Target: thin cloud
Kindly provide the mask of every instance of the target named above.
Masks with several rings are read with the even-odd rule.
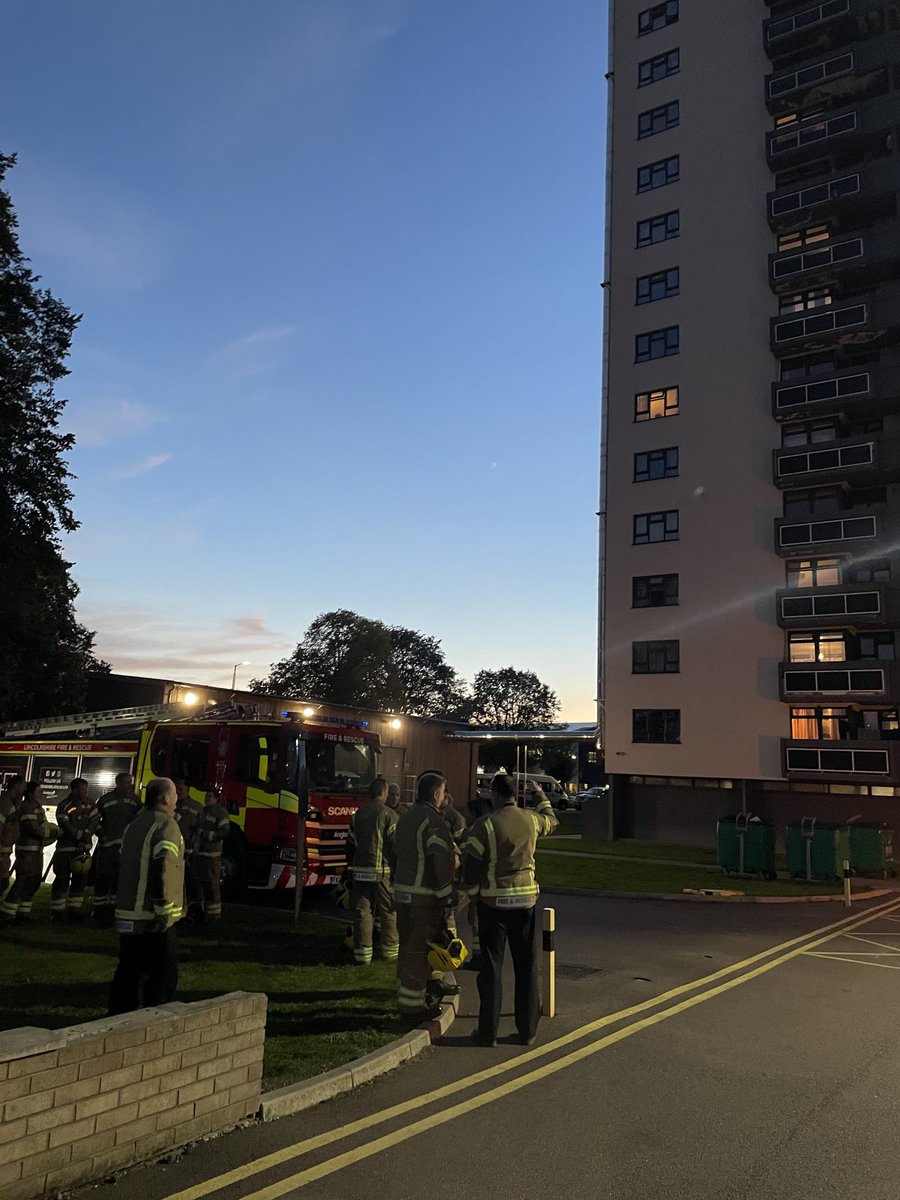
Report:
[[[99,656],[109,661],[116,672],[183,680],[211,686],[224,686],[230,682],[234,664],[248,659],[249,666],[239,669],[244,685],[253,677],[262,677],[268,674],[270,664],[282,658],[294,648],[297,640],[269,627],[264,617],[254,613],[219,619],[199,625],[168,607],[129,603],[79,606],[79,619],[97,632],[96,649]]]
[[[295,327],[291,325],[280,325],[260,328],[223,345],[213,352],[212,359],[214,364],[232,374],[243,376],[258,374],[266,370],[272,365],[271,358],[276,348],[295,334]]]
[[[101,447],[122,439],[140,435],[168,418],[159,410],[140,402],[119,397],[115,398],[100,398],[84,402],[71,402],[66,411],[66,422],[69,430],[75,434],[77,444],[83,447]]]
[[[171,459],[172,455],[167,452],[148,456],[143,462],[121,469],[113,473],[112,478],[120,481],[135,478],[148,473],[163,465]]]

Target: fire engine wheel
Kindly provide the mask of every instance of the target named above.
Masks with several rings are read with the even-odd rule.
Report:
[[[245,842],[240,834],[231,833],[227,839],[223,848],[221,863],[221,889],[223,898],[234,901],[242,898],[246,885],[246,868],[247,856]]]

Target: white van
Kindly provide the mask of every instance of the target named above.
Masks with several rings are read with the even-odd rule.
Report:
[[[553,808],[566,807],[568,799],[566,792],[558,780],[546,774],[528,772],[527,774],[521,773],[511,773],[510,778],[516,783],[518,795],[521,801],[524,790],[531,791],[531,785],[537,785],[545,793]]]

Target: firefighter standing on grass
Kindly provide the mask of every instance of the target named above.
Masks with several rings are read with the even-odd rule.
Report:
[[[386,806],[389,785],[382,777],[370,784],[368,802],[351,815],[346,845],[347,864],[351,874],[350,905],[353,917],[354,958],[358,965],[369,965],[373,958],[374,918],[378,918],[380,932],[381,954],[385,960],[397,961],[399,944],[390,873],[390,862],[393,857],[395,833],[398,819],[395,811]]]
[[[219,802],[219,792],[215,787],[207,789],[204,807],[194,836],[193,855],[194,872],[202,894],[203,916],[206,923],[214,923],[221,919],[222,911],[220,883],[223,844],[230,828],[230,821],[226,811]]]
[[[81,917],[82,901],[90,865],[93,840],[99,824],[98,814],[91,802],[88,783],[83,779],[77,778],[71,781],[69,793],[56,810],[56,822],[60,832],[53,859],[54,878],[51,889],[51,921],[60,922],[66,919],[77,920]]]
[[[432,978],[433,971],[428,961],[429,943],[443,936],[452,900],[455,853],[448,829],[440,811],[444,801],[446,786],[439,774],[427,773],[418,779],[416,802],[399,820],[395,836],[394,894],[400,940],[398,967],[398,1006],[401,1019],[412,1024],[439,1013],[436,1001],[443,996],[456,993],[459,989]]]
[[[10,882],[12,852],[19,834],[19,808],[25,787],[25,778],[20,775],[14,775],[7,783],[0,798],[0,898],[4,894]]]
[[[15,879],[0,909],[0,914],[4,923],[14,920],[18,923],[34,924],[35,920],[31,915],[33,898],[41,883],[44,846],[52,843],[56,838],[58,830],[48,822],[42,803],[43,795],[41,785],[34,779],[25,784],[24,792],[19,808],[19,832],[15,847]]]
[[[99,922],[111,922],[114,914],[119,871],[122,841],[126,829],[141,807],[140,800],[134,795],[134,779],[129,773],[121,773],[116,776],[114,790],[101,796],[97,803],[97,811],[99,819],[98,842],[96,853],[96,872],[92,916]]]

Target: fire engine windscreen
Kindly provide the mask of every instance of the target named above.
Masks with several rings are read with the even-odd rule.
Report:
[[[355,791],[367,788],[376,775],[376,757],[374,749],[371,745],[361,742],[313,737],[308,740],[306,748],[310,785],[313,790]]]

